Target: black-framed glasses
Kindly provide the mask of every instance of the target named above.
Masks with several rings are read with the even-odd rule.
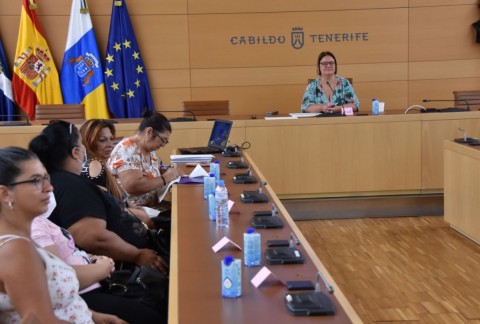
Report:
[[[34,185],[36,188],[37,189],[41,190],[42,189],[45,187],[45,181],[48,181],[46,182],[51,183],[49,174],[44,175],[46,176],[36,176],[30,179],[16,182],[11,183],[6,186],[11,187],[12,187],[17,185],[30,183]]]
[[[163,145],[167,145],[169,143],[169,139],[162,136],[156,131],[154,129],[154,133],[156,137],[159,137],[162,142]]]
[[[321,62],[320,65],[323,65],[321,66],[326,67],[331,66],[331,67],[335,66],[335,62],[333,61],[329,61],[331,62]]]

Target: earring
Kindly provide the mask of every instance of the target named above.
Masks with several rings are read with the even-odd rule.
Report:
[[[8,203],[8,207],[13,210],[14,206],[13,208],[13,204],[10,200]]]

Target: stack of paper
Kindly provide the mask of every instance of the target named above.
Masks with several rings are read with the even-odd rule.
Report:
[[[199,154],[195,155],[171,155],[170,157],[171,163],[209,163],[214,157],[213,155],[209,154]]]

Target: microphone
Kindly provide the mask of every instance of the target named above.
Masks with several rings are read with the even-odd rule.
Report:
[[[470,106],[468,101],[464,99],[451,99],[447,100],[439,99],[424,99],[421,101],[426,102],[463,102],[466,104],[467,108],[468,109],[458,108],[451,108],[441,109],[437,109],[435,110],[440,112],[443,111],[452,111],[450,112],[459,111],[470,111]],[[427,111],[428,113],[428,108]]]
[[[195,114],[190,110],[169,110],[171,111],[166,110],[162,110],[161,113],[166,112],[175,112],[179,113],[180,112],[185,113],[185,112],[190,114],[192,115],[191,119],[190,117],[178,117],[170,118],[169,121],[172,122],[182,122],[193,121],[197,121]]]

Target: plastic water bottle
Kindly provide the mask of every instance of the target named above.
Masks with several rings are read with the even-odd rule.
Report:
[[[212,163],[210,163],[210,173],[212,173],[216,176],[215,177],[216,180],[220,180],[220,164],[219,160],[216,160]]]
[[[206,175],[204,178],[204,199],[208,199],[208,195],[215,192],[215,176],[213,173],[209,173],[211,174],[207,177]]]
[[[231,298],[236,298],[242,296],[241,271],[241,259],[234,259],[232,256],[228,255],[221,261],[222,273],[222,297]]]
[[[251,267],[260,266],[261,262],[261,238],[260,234],[255,232],[253,228],[248,228],[244,236],[244,263],[247,267]]]
[[[216,218],[217,227],[228,227],[229,225],[228,197],[228,193],[227,189],[224,184],[224,180],[218,180],[217,185],[215,191],[215,198],[216,204],[215,208]]]
[[[212,193],[210,193],[208,197],[208,209],[209,219],[215,221],[216,219],[216,214],[215,209],[216,205],[215,194],[214,192]]]
[[[373,98],[372,101],[372,115],[379,115],[379,101],[377,99]]]

